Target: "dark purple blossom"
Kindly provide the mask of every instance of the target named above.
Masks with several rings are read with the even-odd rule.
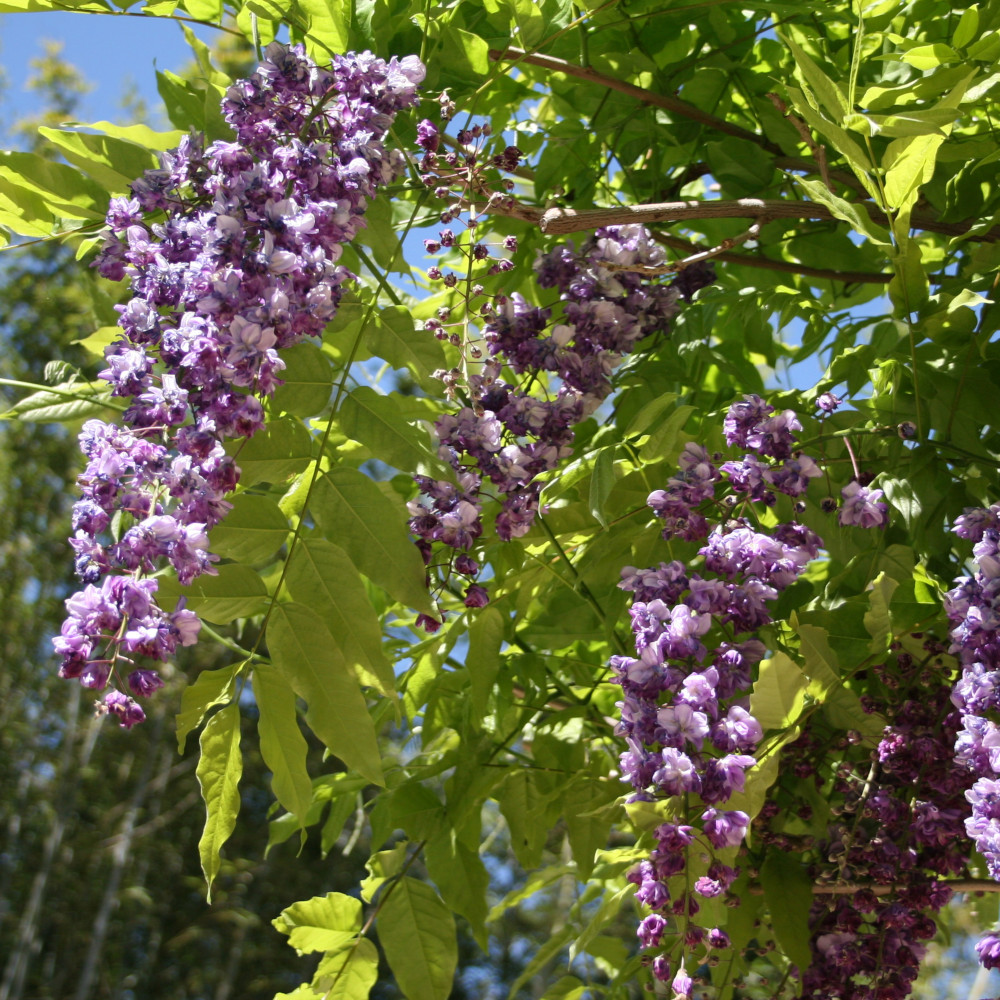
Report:
[[[121,691],[125,671],[131,691],[145,698],[163,684],[157,672],[133,666],[136,656],[162,661],[197,639],[198,617],[181,607],[170,616],[156,606],[153,573],[169,564],[182,584],[214,571],[207,532],[227,514],[240,471],[223,447],[226,439],[250,437],[264,426],[264,399],[278,386],[284,365],[277,351],[323,331],[352,276],[339,262],[343,248],[360,230],[368,203],[404,166],[402,155],[383,146],[395,112],[413,105],[424,70],[416,56],[384,61],[369,53],[336,55],[329,67],[318,67],[301,48],[272,43],[256,73],[232,85],[223,102],[223,113],[239,140],[205,145],[201,137],[190,135],[132,186],[132,197],[112,199],[107,213],[109,232],[95,264],[105,278],[129,280],[132,300],[119,308],[122,336],[107,349],[104,378],[115,395],[130,398],[122,427],[91,420],[82,429],[79,443],[89,462],[79,479],[82,496],[73,513],[75,567],[86,587],[67,601],[68,618],[54,644],[63,661],[59,672],[97,690],[114,684],[99,707],[128,727],[144,719],[141,707]]]

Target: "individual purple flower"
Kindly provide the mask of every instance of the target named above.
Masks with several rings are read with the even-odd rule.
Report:
[[[750,820],[748,814],[740,810],[720,811],[710,807],[702,815],[703,827],[705,834],[712,846],[719,849],[739,846],[744,839]]]
[[[672,989],[673,991],[672,1000],[691,1000],[691,991],[693,987],[693,980],[687,973],[683,964],[676,974],[672,982]]]
[[[489,595],[485,588],[477,584],[472,584],[467,588],[464,600],[465,606],[471,608],[480,608],[486,606],[489,602]]]
[[[839,522],[843,525],[856,525],[863,528],[882,527],[887,523],[888,505],[881,499],[884,493],[880,490],[863,487],[856,481],[852,481],[842,489],[843,502],[838,515]]]
[[[987,969],[1000,968],[1000,936],[996,933],[991,933],[982,937],[975,945],[980,964]]]
[[[817,397],[816,402],[816,406],[825,413],[829,413],[833,412],[843,403],[843,399],[835,395],[831,392],[826,392]]]

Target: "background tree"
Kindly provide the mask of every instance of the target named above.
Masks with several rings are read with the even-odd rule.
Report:
[[[318,971],[294,996],[365,995],[378,970],[373,931],[404,994],[417,1000],[446,996],[457,960],[454,913],[485,946],[505,915],[554,897],[546,938],[514,979],[549,996],[630,993],[651,976],[684,997],[695,979],[720,995],[906,996],[938,909],[952,890],[993,890],[962,822],[974,779],[990,780],[996,512],[963,516],[997,497],[996,430],[980,414],[995,392],[995,140],[991,131],[998,11],[937,3],[686,5],[611,3],[581,11],[566,3],[376,4],[360,10],[301,4],[234,7],[236,31],[263,45],[285,27],[320,62],[345,49],[420,55],[427,67],[420,115],[400,113],[391,136],[412,158],[383,197],[344,202],[368,223],[339,259],[361,276],[316,344],[289,347],[280,390],[265,398],[267,426],[229,449],[243,471],[233,513],[210,536],[224,563],[186,588],[159,577],[164,613],[183,595],[227,651],[184,692],[180,733],[205,725],[199,769],[209,814],[199,853],[210,884],[226,872],[217,851],[243,805],[238,837],[255,814],[235,749],[253,695],[271,789],[283,809],[272,836],[332,834],[361,804],[373,853],[361,895],[320,895],[286,910],[278,925],[298,950],[323,953]],[[74,167],[50,172],[41,157],[4,159],[2,223],[29,237],[73,229],[85,253],[111,195],[181,136],[104,129],[104,136],[44,129]],[[197,78],[158,76],[172,126],[232,138],[216,107],[230,80],[195,39]],[[115,407],[107,388],[58,372],[59,385],[16,403],[12,416],[73,421]],[[249,246],[240,273],[276,282],[308,224],[294,215],[266,235],[253,215],[240,216]],[[490,910],[491,848],[506,845],[527,879]],[[640,642],[654,640],[687,681],[632,657],[623,569]],[[715,576],[741,608],[697,607],[691,572]],[[995,868],[988,784],[973,793],[978,848]],[[346,121],[340,104],[302,114],[288,141]],[[698,638],[711,627],[712,643],[760,642],[708,667]],[[223,10],[191,4],[131,12],[219,22]],[[639,885],[644,917],[639,955],[620,925]],[[172,220],[196,218],[199,178],[166,205]],[[723,549],[749,537],[784,553],[774,565]],[[325,168],[383,180],[344,148]],[[286,161],[288,192],[311,199],[300,156]],[[972,541],[979,582],[941,598],[968,561]],[[655,599],[672,605],[678,632],[643,617]],[[157,785],[140,776],[125,824]],[[244,120],[241,143],[263,162],[268,155]],[[614,729],[624,686],[629,754]],[[718,551],[700,549],[703,518],[715,523]],[[986,937],[979,950],[987,965],[1000,962],[1000,940]],[[702,747],[718,712],[733,734]],[[430,575],[406,538],[406,502]],[[641,794],[622,804],[621,769]],[[229,108],[237,126],[258,94]],[[317,739],[342,763],[316,761]],[[426,225],[428,263],[412,239]],[[387,392],[405,369],[408,394]],[[141,277],[160,265],[130,257]],[[241,384],[264,386],[266,367]]]

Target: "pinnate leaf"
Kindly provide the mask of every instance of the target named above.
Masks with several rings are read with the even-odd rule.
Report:
[[[368,597],[363,580],[351,560],[342,548],[323,538],[312,537],[300,540],[288,567],[285,583],[294,600],[307,604],[324,619],[347,664],[356,674],[361,683],[377,687],[386,695],[395,691],[395,680],[392,668],[383,650],[381,629],[377,615]]]
[[[343,548],[360,571],[398,600],[409,607],[433,614],[434,608],[425,585],[425,569],[421,558],[407,531],[405,508],[401,502],[395,502],[382,492],[374,482],[356,469],[340,466],[318,479],[310,507],[325,535]]]
[[[306,722],[327,747],[350,768],[377,784],[384,784],[374,725],[361,691],[322,619],[311,609],[301,604],[289,603],[275,606],[267,632],[268,645],[273,662],[297,693],[307,704]]]
[[[240,714],[238,705],[231,703],[212,716],[202,733],[200,741],[201,755],[196,769],[196,773],[207,812],[205,825],[199,843],[199,853],[210,900],[212,885],[221,867],[220,850],[234,830],[240,806],[239,783],[242,773],[242,755],[240,747]]]
[[[281,933],[289,936],[289,944],[300,954],[340,949],[356,937],[361,928],[362,905],[360,900],[342,893],[332,892],[297,902],[286,908],[271,923]]]
[[[377,922],[379,938],[398,985],[408,1000],[447,1000],[451,990],[457,963],[457,950],[455,924],[451,911],[429,885],[405,876],[386,894]]]
[[[295,694],[287,682],[273,665],[261,662],[255,665],[253,675],[253,690],[259,713],[258,725],[261,754],[265,763],[272,773],[272,790],[278,802],[303,825],[312,802],[312,785],[306,765],[308,746],[300,730],[297,716]]]

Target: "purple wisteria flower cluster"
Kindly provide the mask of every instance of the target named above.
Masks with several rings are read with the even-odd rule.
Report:
[[[819,469],[812,460],[796,451],[796,431],[802,429],[793,411],[778,413],[758,396],[750,395],[732,406],[723,422],[727,444],[747,450],[740,459],[722,463],[702,446],[690,442],[682,452],[678,474],[649,496],[648,504],[665,523],[662,535],[669,540],[701,541],[699,573],[676,560],[645,571],[626,566],[620,587],[635,594],[630,613],[637,657],[613,656],[610,666],[623,691],[619,732],[629,747],[621,756],[622,777],[634,786],[633,800],[673,799],[671,809],[677,820],[659,825],[652,856],[631,873],[639,901],[653,911],[639,925],[638,935],[643,948],[665,952],[650,958],[654,975],[663,982],[672,979],[665,937],[682,949],[728,947],[725,932],[690,922],[699,910],[698,898],[726,896],[740,871],[719,859],[718,853],[742,845],[751,817],[742,810],[724,808],[733,793],[742,792],[764,731],[747,707],[753,667],[767,652],[756,633],[772,620],[769,606],[818,554],[823,542],[812,530],[791,520],[766,530],[748,519],[754,504],[773,505],[778,492],[799,498]],[[686,869],[691,851],[708,856],[708,870],[679,898],[672,898],[669,880]],[[683,964],[672,980],[675,996],[684,996],[691,979]]]
[[[1000,707],[1000,503],[986,508],[969,508],[955,520],[954,534],[973,543],[974,575],[959,578],[945,597],[945,609],[951,624],[952,653],[958,657],[962,671],[951,698],[962,719],[955,743],[955,756],[967,775],[977,778],[965,794],[972,812],[965,820],[965,829],[987,864],[990,876],[1000,882],[1000,726],[996,721]],[[977,946],[981,963],[988,968],[1000,968],[1000,936],[991,933]]]
[[[783,752],[783,770],[799,779],[799,785],[776,786],[755,824],[755,841],[768,849],[810,856],[809,877],[817,886],[830,886],[830,893],[817,893],[810,914],[811,964],[803,974],[802,1000],[904,1000],[909,996],[928,942],[938,931],[933,915],[949,901],[953,891],[939,880],[965,872],[970,846],[963,827],[966,775],[950,753],[961,720],[951,701],[950,671],[939,658],[945,646],[928,639],[923,657],[900,650],[890,661],[872,668],[883,693],[862,698],[865,709],[882,713],[888,722],[875,754],[817,725]],[[832,802],[834,817],[819,842],[804,834],[814,817],[815,794],[805,795],[805,785],[813,783],[822,800]],[[848,885],[851,891],[831,891]]]
[[[539,477],[555,468],[571,453],[574,425],[593,412],[611,390],[611,373],[642,338],[668,329],[683,291],[672,285],[653,282],[634,273],[608,271],[606,263],[656,265],[664,262],[664,252],[641,225],[603,228],[578,249],[570,242],[540,256],[534,267],[540,287],[558,290],[563,307],[553,323],[553,309],[532,305],[521,296],[499,297],[483,312],[486,359],[465,381],[470,403],[456,413],[443,415],[435,424],[441,456],[455,468],[457,484],[423,478],[417,480],[424,496],[411,504],[411,529],[428,564],[434,563],[435,545],[454,550],[442,558],[444,578],[452,572],[474,579],[480,568],[468,552],[483,531],[483,500],[499,500],[495,523],[496,536],[505,541],[525,535],[535,521],[542,485]],[[489,597],[478,583],[467,590],[466,605],[481,606]],[[522,379],[516,385],[501,377],[505,368]]]
[[[403,156],[382,143],[397,111],[414,105],[425,68],[415,56],[385,61],[367,53],[335,56],[330,67],[320,68],[300,48],[273,43],[256,73],[230,87],[221,107],[237,141],[205,144],[190,135],[132,186],[132,197],[112,200],[107,217],[110,230],[96,265],[111,280],[129,279],[132,299],[120,309],[121,336],[106,352],[107,368],[99,374],[119,397],[130,399],[122,427],[89,420],[80,439],[88,464],[78,481],[83,493],[73,515],[75,566],[86,587],[67,601],[68,616],[54,644],[62,658],[61,675],[98,690],[113,686],[98,707],[129,727],[145,717],[132,695],[146,696],[163,683],[154,670],[131,669],[137,656],[165,662],[179,644],[194,644],[200,626],[195,614],[183,608],[168,615],[157,606],[155,571],[169,564],[183,585],[213,569],[207,533],[231,508],[225,498],[237,485],[240,471],[223,446],[227,439],[250,437],[265,425],[264,399],[274,390],[284,365],[277,352],[309,335],[318,337],[337,309],[344,285],[355,278],[339,261],[343,246],[359,232],[369,200],[403,170]]]

